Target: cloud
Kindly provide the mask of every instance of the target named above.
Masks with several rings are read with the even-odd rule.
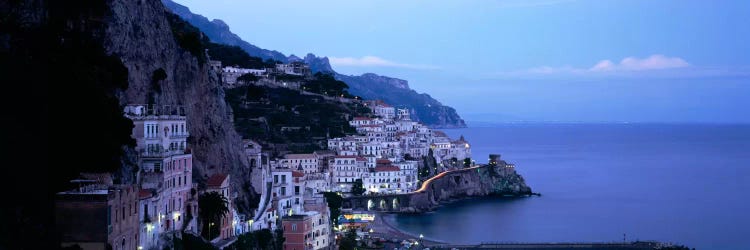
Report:
[[[604,71],[613,71],[617,70],[624,71],[660,70],[665,69],[683,68],[691,66],[684,59],[677,57],[668,57],[657,54],[643,59],[632,57],[628,57],[621,60],[619,64],[616,64],[609,60],[602,60],[588,70],[593,72]]]
[[[410,64],[400,63],[387,60],[379,57],[373,56],[364,56],[359,58],[349,57],[329,57],[330,63],[335,67],[339,66],[350,67],[391,67],[400,68],[415,69],[426,70],[439,69],[439,67],[434,66],[430,65]]]
[[[646,74],[663,73],[667,71],[673,72],[677,70],[681,70],[695,68],[684,59],[677,57],[668,57],[660,54],[656,54],[645,58],[627,57],[616,63],[608,59],[602,60],[590,67],[586,68],[580,68],[569,66],[554,67],[548,66],[543,66],[522,70],[506,72],[500,72],[498,76],[508,76],[559,75],[577,75],[581,76],[588,75],[632,75],[637,74],[641,75]]]

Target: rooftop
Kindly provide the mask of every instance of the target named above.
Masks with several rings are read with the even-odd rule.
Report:
[[[304,177],[305,174],[302,172],[296,171],[292,171],[292,176],[295,177]]]
[[[226,174],[214,174],[208,179],[207,184],[208,187],[220,187],[224,181],[228,178],[228,175]]]
[[[287,154],[283,157],[286,159],[304,159],[315,158],[317,157],[313,154]]]
[[[400,171],[400,168],[395,166],[377,166],[379,167],[375,167],[375,172],[387,172],[396,171]]]

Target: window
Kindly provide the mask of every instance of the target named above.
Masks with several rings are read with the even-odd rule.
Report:
[[[278,175],[274,175],[274,183],[278,183]]]
[[[286,183],[286,175],[282,175],[281,177],[281,181],[282,183]]]
[[[294,225],[293,223],[291,227],[293,232],[294,230],[296,233],[297,229],[297,225],[295,222]]]
[[[294,189],[295,195],[299,195],[300,191],[300,187],[299,186],[295,186]]]
[[[111,233],[113,228],[112,229],[111,214],[111,206],[107,206],[107,233],[109,234]]]
[[[282,196],[286,195],[286,187],[281,187],[281,194]]]

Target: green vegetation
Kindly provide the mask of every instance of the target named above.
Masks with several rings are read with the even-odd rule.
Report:
[[[204,45],[208,50],[208,54],[212,60],[220,60],[224,66],[237,66],[242,68],[255,69],[273,68],[277,62],[269,59],[265,61],[261,58],[251,56],[238,46],[234,46],[214,43],[209,42]]]
[[[253,231],[245,234],[239,235],[236,242],[230,245],[228,249],[235,249],[239,250],[243,249],[281,249],[283,246],[283,242],[279,245],[277,239],[275,242],[274,234],[268,229],[263,229],[261,230]],[[280,247],[275,247],[278,245]],[[283,236],[283,232],[281,235]]]
[[[251,82],[256,82],[258,79],[258,77],[251,73],[247,73],[242,75],[237,78],[238,81]]]
[[[283,243],[285,242],[285,238],[283,236],[283,230],[281,229],[278,229],[274,230],[274,248],[275,250],[279,250],[283,249]]]
[[[354,97],[347,92],[348,88],[347,84],[341,81],[336,80],[332,74],[319,72],[314,74],[314,79],[307,82],[301,86],[306,90],[315,93],[322,94],[330,96],[336,96],[350,98]]]
[[[199,216],[203,224],[203,228],[202,233],[204,238],[212,239],[218,236],[219,232],[218,228],[220,227],[220,219],[224,217],[229,211],[227,198],[216,192],[209,192],[199,196]]]
[[[431,172],[430,169],[432,168],[436,168],[437,164],[436,160],[433,155],[433,150],[429,148],[428,154],[429,155],[422,158],[423,162],[422,166],[419,166],[418,171],[418,175],[419,179],[423,179],[429,177]]]
[[[370,109],[358,103],[343,103],[337,100],[327,99],[321,96],[309,95],[304,95],[298,91],[285,88],[274,88],[263,86],[249,85],[226,90],[226,99],[233,109],[235,126],[238,132],[245,138],[250,138],[259,142],[266,148],[273,148],[280,151],[285,150],[302,153],[324,148],[326,144],[325,138],[341,137],[357,133],[355,129],[349,125],[349,118],[357,116],[366,116],[371,113]]]
[[[362,179],[356,179],[352,186],[351,191],[350,191],[353,195],[358,196],[360,196],[366,191],[364,187],[363,188],[363,183]]]
[[[213,250],[218,249],[210,243],[199,237],[197,237],[191,234],[183,234],[181,239],[177,237],[173,238],[174,250]]]
[[[465,158],[463,161],[464,167],[468,168],[469,167],[472,165],[471,158]]]
[[[338,219],[341,213],[341,208],[343,200],[343,198],[338,194],[334,192],[325,192],[323,193],[330,210],[330,216],[333,221],[333,226],[338,225]]]
[[[357,245],[356,237],[357,239],[357,237],[355,229],[349,229],[342,238],[339,244],[339,249],[342,250],[351,250],[356,249]]]
[[[200,63],[205,63],[207,59],[205,53],[206,44],[209,44],[208,38],[197,28],[191,25],[173,13],[166,11],[165,14],[170,25],[175,40],[180,47],[186,50],[196,57]]]
[[[273,74],[272,77],[277,81],[297,82],[300,82],[305,81],[305,77],[304,76],[285,74]]]

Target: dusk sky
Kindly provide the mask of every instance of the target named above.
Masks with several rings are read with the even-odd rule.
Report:
[[[336,72],[347,74],[375,73],[408,80],[412,89],[429,94],[445,104],[453,107],[468,121],[502,121],[629,122],[750,122],[750,27],[750,1],[646,0],[609,1],[583,0],[391,1],[315,1],[175,0],[209,19],[222,19],[243,39],[262,48],[303,56],[309,52],[329,57]]]

